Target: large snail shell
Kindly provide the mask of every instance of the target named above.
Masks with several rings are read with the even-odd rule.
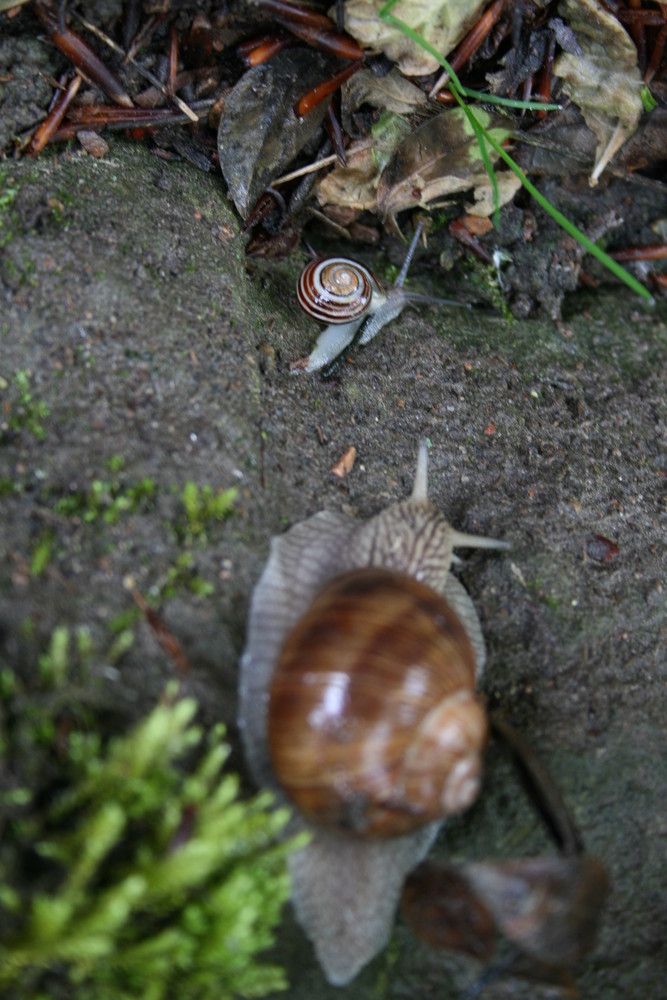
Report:
[[[304,267],[297,282],[297,300],[301,307],[311,316],[333,325],[348,323],[362,316],[368,311],[374,297],[381,295],[378,283],[371,271],[358,262],[346,258],[332,257],[316,258]]]
[[[475,661],[472,646],[458,617],[439,594],[409,576],[371,567],[338,576],[317,595],[310,609],[292,630],[281,653],[271,685],[268,722],[269,742],[275,775],[291,799],[312,822],[362,835],[396,836],[469,806],[479,791],[482,751],[487,735],[486,716],[474,697]]]

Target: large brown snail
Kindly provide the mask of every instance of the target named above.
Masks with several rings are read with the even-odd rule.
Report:
[[[291,366],[292,373],[309,373],[330,367],[336,360],[355,340],[360,346],[369,343],[386,324],[397,317],[408,302],[448,302],[405,290],[404,283],[424,225],[420,220],[399,273],[392,287],[384,289],[373,273],[361,263],[353,259],[333,256],[315,258],[304,267],[297,282],[297,302],[310,316],[329,324],[319,335],[313,350],[308,356],[294,362]]]
[[[294,906],[330,983],[347,983],[387,943],[404,879],[426,854],[445,815],[470,806],[480,788],[481,756],[487,737],[486,716],[473,691],[486,660],[481,629],[471,598],[450,571],[455,547],[506,548],[507,543],[456,532],[427,498],[427,448],[421,444],[412,496],[364,522],[324,510],[272,540],[270,557],[251,599],[247,645],[241,662],[240,722],[248,763],[258,784],[272,787],[297,807],[295,826],[311,830],[311,843],[290,855]]]

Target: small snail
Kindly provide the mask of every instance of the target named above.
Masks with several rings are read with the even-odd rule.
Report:
[[[311,843],[290,855],[294,906],[330,983],[346,984],[387,943],[405,875],[425,856],[444,815],[470,805],[479,788],[480,757],[486,738],[486,718],[473,693],[485,661],[484,643],[474,606],[461,584],[449,573],[455,546],[505,548],[507,543],[456,532],[427,498],[427,449],[421,444],[412,496],[364,522],[324,510],[272,540],[270,556],[251,601],[246,649],[241,661],[240,724],[247,758],[255,779],[297,806],[293,827],[311,830]]]
[[[372,272],[362,264],[354,260],[341,257],[319,257],[307,264],[301,273],[297,283],[297,300],[302,309],[315,318],[330,324],[318,337],[315,347],[308,357],[296,361],[290,366],[293,374],[314,372],[331,365],[355,340],[361,345],[367,344],[389,322],[397,317],[408,302],[446,302],[406,290],[403,286],[424,225],[420,220],[400,272],[393,286],[385,291]]]

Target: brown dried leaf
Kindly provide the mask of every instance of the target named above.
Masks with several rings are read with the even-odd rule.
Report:
[[[607,871],[600,861],[589,856],[559,857],[546,856],[452,865],[437,859],[426,860],[408,877],[403,894],[403,913],[413,930],[434,947],[460,950],[488,961],[494,954],[497,934],[501,933],[525,955],[538,964],[531,973],[552,971],[575,964],[593,947],[609,884]],[[514,974],[531,974],[530,968],[512,965]]]
[[[551,113],[543,122],[539,122],[531,128],[529,133],[530,141],[520,147],[517,157],[523,170],[531,174],[554,176],[565,176],[580,172],[591,167],[594,161],[595,137],[584,121],[581,114],[575,105],[569,105],[561,111]]]
[[[109,150],[108,144],[97,132],[90,130],[82,130],[77,133],[77,139],[88,154],[98,158],[105,156]]]
[[[376,207],[376,192],[378,173],[369,143],[365,140],[347,147],[347,167],[338,165],[318,183],[316,195],[320,204],[353,209],[357,211],[372,210]]]
[[[485,235],[493,229],[493,224],[489,219],[473,215],[467,215],[460,218],[459,220],[471,234],[479,236]]]
[[[487,217],[491,216],[495,210],[494,192],[487,173],[485,174],[476,185],[473,191],[474,201],[465,204],[466,211],[472,216]],[[511,170],[497,171],[496,176],[498,191],[498,205],[501,207],[511,201],[521,186],[521,181]]]
[[[237,210],[244,219],[268,185],[283,172],[291,161],[313,136],[323,120],[329,101],[325,99],[302,119],[297,119],[292,107],[295,102],[329,75],[337,61],[311,49],[290,49],[279,53],[269,62],[248,70],[232,90],[225,103],[218,133],[218,149],[221,168]]]
[[[385,110],[371,130],[371,139],[350,147],[347,152],[347,167],[338,166],[320,182],[317,194],[320,204],[363,210],[376,210],[376,191],[382,170],[391,159],[400,144],[411,130],[410,124],[398,114]]]
[[[426,94],[394,68],[385,77],[378,77],[369,70],[363,69],[356,73],[344,86],[344,97],[348,106],[355,110],[365,103],[377,108],[382,108],[400,115],[406,115],[427,107],[428,101]]]
[[[587,124],[597,137],[596,162],[590,180],[594,185],[612,157],[635,130],[642,112],[641,90],[642,81],[637,62],[637,51],[634,44],[618,20],[596,0],[560,0],[559,13],[570,23],[583,54],[562,53],[554,64],[554,74],[564,80],[566,90],[582,111]]]
[[[331,469],[332,474],[339,478],[343,478],[350,473],[354,465],[356,458],[356,448],[351,445]]]
[[[345,29],[363,46],[382,52],[390,59],[398,64],[399,70],[408,75],[418,76],[432,73],[440,67],[438,61],[420,46],[407,37],[397,28],[387,25],[378,16],[379,4],[374,0],[348,0],[345,4]],[[401,0],[391,11],[392,16],[404,21],[431,44],[439,52],[446,56],[474,24],[488,0]]]
[[[619,554],[620,549],[614,542],[602,535],[597,533],[592,533],[590,537],[586,539],[585,548],[588,557],[598,562],[607,563],[615,561]]]
[[[421,863],[408,877],[403,890],[401,905],[403,917],[415,933],[433,948],[464,952],[486,962],[492,960],[497,944],[497,932],[493,916],[463,874],[453,865],[447,865],[435,859]]]
[[[394,228],[396,214],[408,208],[424,206],[435,199],[488,184],[488,177],[482,161],[476,137],[463,111],[459,108],[446,111],[417,128],[399,147],[382,174],[377,193],[378,208],[383,218]],[[474,110],[477,119],[500,143],[510,135],[504,119],[494,118],[479,109]],[[489,150],[490,159],[495,159],[493,152]]]
[[[579,856],[575,857],[542,857],[473,863],[462,866],[462,870],[481,899],[493,915],[501,932],[525,953],[538,961],[555,965],[570,965],[576,963],[593,947],[602,910],[609,889],[609,880],[604,865],[593,857]]]
[[[530,144],[523,145],[520,155],[520,163],[523,169],[529,173],[556,176],[566,176],[593,168],[596,138],[573,104],[562,111],[550,115],[547,119],[530,130]],[[619,156],[618,169],[632,172],[647,169],[667,159],[667,108],[657,107],[649,114],[642,117],[634,134],[625,144]]]

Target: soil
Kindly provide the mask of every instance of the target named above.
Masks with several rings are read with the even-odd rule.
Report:
[[[119,625],[134,609],[130,587],[154,598],[193,666],[186,685],[200,700],[205,722],[225,721],[235,747],[236,680],[249,599],[274,535],[325,506],[364,518],[408,494],[420,438],[430,438],[430,496],[457,528],[512,540],[509,554],[466,556],[459,572],[479,611],[490,652],[484,690],[549,764],[592,853],[607,862],[613,884],[598,945],[581,969],[580,988],[588,1000],[660,996],[667,971],[664,880],[667,825],[664,488],[667,465],[665,360],[667,313],[664,300],[649,308],[615,283],[565,297],[562,319],[515,320],[487,310],[424,307],[407,311],[329,379],[289,375],[289,362],[307,352],[317,331],[295,308],[293,289],[304,253],[283,262],[250,262],[221,178],[157,156],[143,145],[111,138],[109,155],[97,160],[74,148],[0,164],[0,346],[0,518],[0,658],[29,682],[56,626],[88,631],[94,652],[86,679],[71,697],[94,705],[115,733],[152,706],[175,669],[143,620],[134,623],[130,648],[114,647]],[[289,913],[275,953],[288,969],[291,998],[455,997],[480,971],[472,962],[431,951],[400,922],[389,949],[346,989],[328,988]],[[491,747],[483,797],[471,811],[442,831],[435,852],[458,859],[529,855],[547,845],[503,755]],[[185,482],[238,491],[231,517],[188,536],[181,497]],[[110,524],[99,511],[150,477],[154,493]],[[525,995],[516,982],[498,980],[485,990],[489,999]],[[354,469],[340,480],[330,470],[351,445],[358,451]],[[103,507],[90,516],[96,480],[102,482]],[[59,500],[79,495],[80,508],[66,513]]]

